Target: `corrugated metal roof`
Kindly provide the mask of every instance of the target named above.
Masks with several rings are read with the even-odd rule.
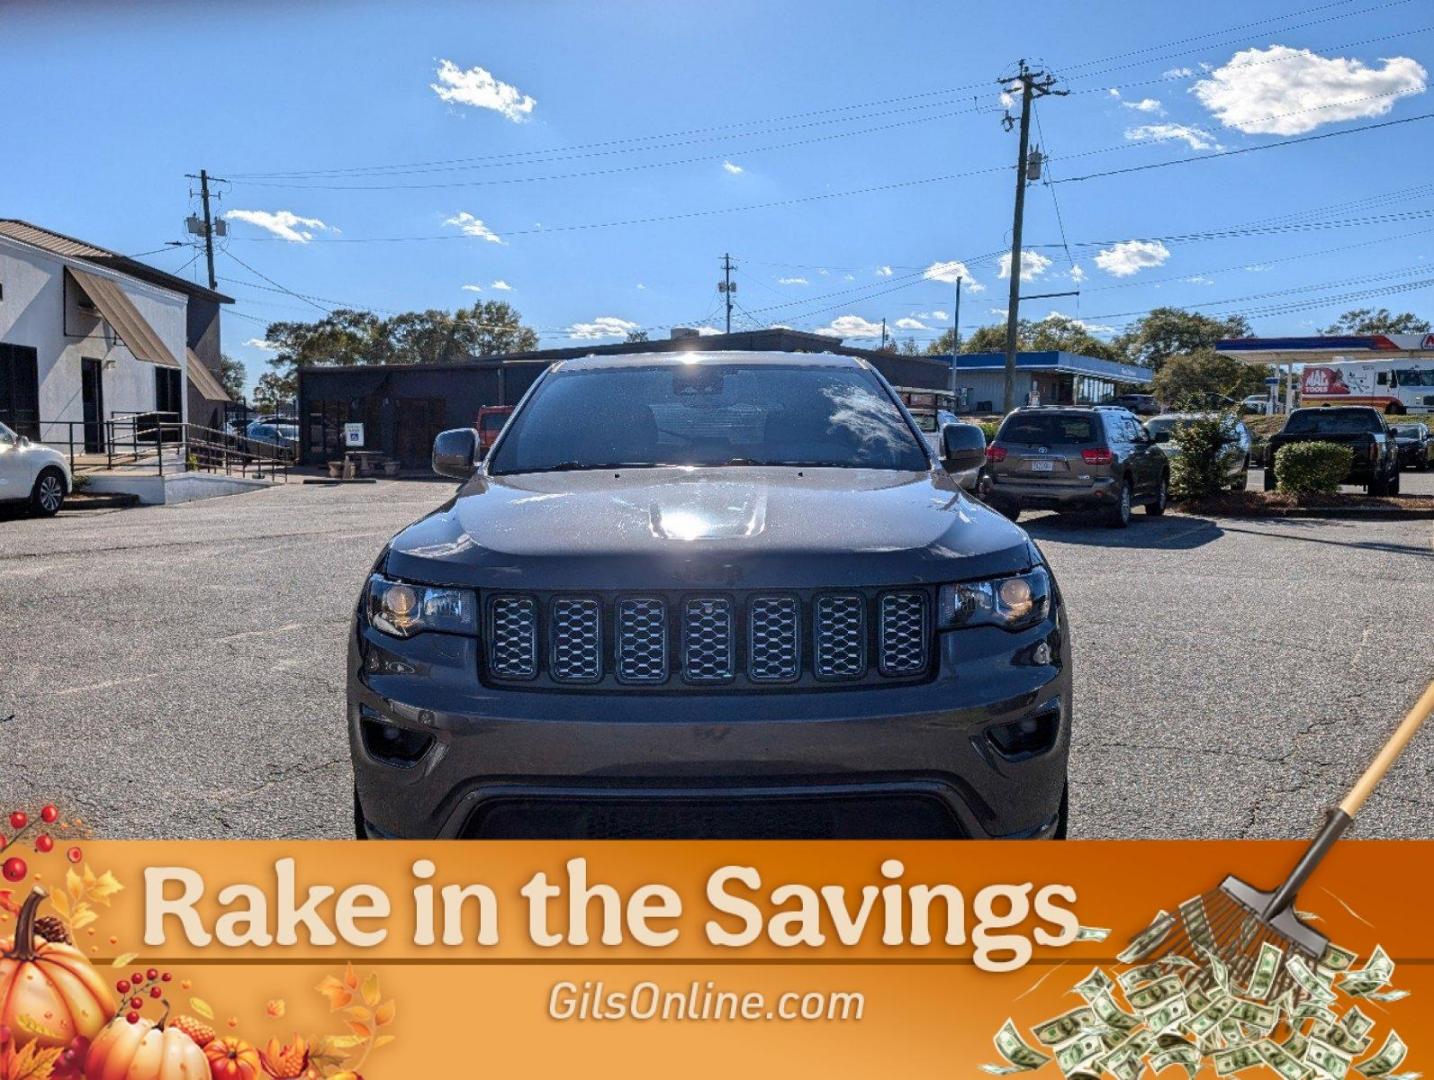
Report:
[[[204,286],[138,261],[130,257],[35,225],[19,219],[0,219],[0,236],[6,236],[62,257],[82,259],[159,286],[220,303],[234,303],[232,298]]]
[[[186,348],[188,362],[187,367],[188,379],[207,401],[226,402],[233,400],[216,377],[192,349]]]
[[[115,257],[117,253],[85,243],[16,219],[0,219],[0,234],[62,256],[88,259],[94,258]]]
[[[67,266],[65,270],[99,310],[104,319],[110,324],[133,355],[138,359],[166,367],[180,368],[181,364],[119,286],[109,279]]]

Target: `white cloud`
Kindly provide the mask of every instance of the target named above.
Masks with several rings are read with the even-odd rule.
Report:
[[[745,171],[743,167],[733,163],[729,160],[724,160],[722,166],[725,171],[732,175],[740,175]]]
[[[924,279],[937,281],[947,284],[955,284],[958,279],[963,280],[963,288],[972,292],[982,292],[986,287],[973,277],[963,262],[954,261],[936,262],[927,267],[923,274]]]
[[[695,328],[699,336],[714,336],[723,334],[724,330],[708,325],[700,325]]]
[[[913,317],[921,320],[938,321],[944,321],[948,320],[950,316],[947,312],[938,309],[927,312],[922,312],[914,313]]]
[[[1030,282],[1039,277],[1053,262],[1050,258],[1034,251],[1022,251],[1020,278],[1022,282]],[[1011,254],[1008,252],[1001,255],[998,264],[998,277],[1009,278],[1010,272]]]
[[[1086,274],[1085,270],[1078,264],[1074,264],[1069,272],[1069,275],[1072,281],[1078,284],[1084,281]]]
[[[1409,57],[1384,58],[1380,67],[1369,67],[1359,60],[1322,57],[1309,50],[1276,45],[1263,49],[1254,48],[1235,53],[1231,60],[1194,84],[1190,91],[1223,124],[1247,134],[1297,135],[1334,122],[1386,115],[1393,107],[1395,95],[1421,93],[1426,89],[1427,72],[1419,63]]]
[[[888,265],[882,265],[875,272],[877,276],[886,277],[892,276],[893,272],[893,268]]]
[[[896,320],[893,326],[897,329],[904,330],[926,330],[931,329],[918,318],[910,317],[904,317]]]
[[[990,314],[1002,320],[1007,320],[1009,309],[992,307],[988,309]]]
[[[568,328],[569,339],[584,340],[594,340],[606,338],[625,338],[629,332],[639,329],[640,324],[612,316],[598,316],[591,322],[574,324]]]
[[[442,222],[446,225],[455,226],[467,235],[485,240],[489,242],[501,244],[505,243],[499,236],[486,226],[484,222],[468,212],[464,211]]]
[[[1121,98],[1121,93],[1119,89],[1111,86],[1108,90],[1108,95],[1114,98]]]
[[[816,328],[811,332],[823,335],[844,338],[881,338],[883,328],[879,322],[872,322],[854,314],[838,316],[826,327]]]
[[[1177,123],[1158,123],[1127,129],[1124,133],[1125,139],[1133,141],[1161,141],[1178,140],[1183,141],[1193,150],[1218,150],[1222,148],[1212,135],[1200,128]]]
[[[246,340],[243,344],[249,347],[266,352],[278,352],[280,347],[264,339],[255,337]]]
[[[281,239],[297,243],[306,243],[313,239],[316,232],[331,230],[321,219],[302,217],[288,210],[270,211],[236,209],[223,214],[227,220],[239,220],[254,225]]]
[[[1130,276],[1144,269],[1158,266],[1167,261],[1171,253],[1163,243],[1155,241],[1131,240],[1118,243],[1097,253],[1094,259],[1097,266],[1114,276],[1121,277]]]
[[[797,276],[795,277],[784,277],[777,279],[777,283],[781,285],[809,285],[809,280],[804,277]]]
[[[635,285],[638,290],[646,290],[647,286],[643,283],[640,282]]]
[[[1158,100],[1153,98],[1145,98],[1138,101],[1132,102],[1126,101],[1121,103],[1123,107],[1144,113],[1163,114],[1164,110],[1162,103]]]
[[[436,73],[439,81],[429,86],[443,102],[496,111],[513,122],[521,122],[529,118],[536,104],[535,99],[519,91],[516,87],[498,80],[484,68],[477,66],[464,70],[449,60],[443,59]]]
[[[461,287],[463,291],[478,292],[483,292],[483,286],[476,284],[466,284]]]
[[[843,280],[848,281],[855,281],[855,275],[851,273],[844,273],[843,276]]]
[[[1116,332],[1116,327],[1108,325],[1090,323],[1053,309],[1041,320],[1047,322],[1062,321],[1094,335],[1108,334]]]
[[[1214,279],[1204,275],[1197,274],[1183,279],[1188,283],[1200,285],[1213,285],[1216,283]]]
[[[1195,73],[1194,69],[1187,67],[1176,67],[1167,70],[1162,73],[1162,78],[1171,79],[1183,78],[1193,76]]]
[[[502,279],[496,279],[490,284],[489,288],[499,291],[512,291],[513,287],[509,283]]]

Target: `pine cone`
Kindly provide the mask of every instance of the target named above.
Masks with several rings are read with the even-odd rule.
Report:
[[[46,916],[35,919],[34,930],[36,934],[53,943],[70,944],[72,940],[68,931],[63,922],[55,916]]]

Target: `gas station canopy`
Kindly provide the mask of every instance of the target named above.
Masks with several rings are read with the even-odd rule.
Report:
[[[1268,338],[1244,338],[1221,340],[1216,347],[1217,353],[1251,364],[1270,365],[1301,364],[1322,361],[1337,355],[1353,360],[1434,358],[1434,333]]]

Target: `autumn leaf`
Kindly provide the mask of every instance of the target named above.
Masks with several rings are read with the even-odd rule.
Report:
[[[362,1040],[368,1040],[372,1035],[372,1029],[365,1024],[355,1020],[349,1020],[347,1023],[348,1028]]]
[[[365,1003],[371,1007],[377,1005],[381,999],[379,979],[377,973],[371,973],[362,982],[362,995]]]
[[[74,916],[71,922],[70,929],[75,930],[81,929],[97,921],[98,915],[87,905],[82,905],[75,912]]]
[[[379,1036],[373,1043],[374,1049],[380,1048],[393,1042],[396,1036],[390,1034]]]
[[[114,895],[124,888],[111,871],[106,871],[95,878],[86,864],[85,871],[85,877],[88,898],[107,906]]]
[[[359,979],[351,962],[346,967],[344,975],[344,984],[351,989],[357,989],[359,986]]]
[[[10,890],[0,890],[0,910],[7,911],[17,916],[21,910],[21,905],[15,902],[13,898],[13,892]]]
[[[128,967],[136,958],[138,954],[130,952],[119,955],[112,961],[111,966],[117,968]]]
[[[345,1015],[348,1019],[360,1022],[366,1024],[372,1020],[372,1014],[368,1008],[361,1006],[354,1006],[345,1010]]]
[[[266,1012],[269,1017],[277,1019],[283,1017],[286,1012],[286,1002],[282,999],[275,999],[269,1001],[266,1006]]]
[[[31,1042],[17,1052],[11,1054],[3,1075],[5,1080],[49,1080],[65,1047],[40,1048],[38,1043]]]
[[[316,989],[322,995],[329,1001],[331,1011],[336,1011],[349,1005],[353,999],[352,991],[341,981],[333,976],[327,976]]]
[[[190,999],[190,1007],[197,1014],[204,1019],[212,1021],[215,1017],[215,1013],[211,1005],[206,1000],[195,997]]]
[[[385,1026],[393,1022],[396,1014],[396,1003],[392,999],[380,1005],[376,1010],[374,1016],[376,1022],[380,1027]]]
[[[82,877],[72,868],[66,871],[66,890],[69,896],[73,901],[78,902],[84,898],[84,883]]]

